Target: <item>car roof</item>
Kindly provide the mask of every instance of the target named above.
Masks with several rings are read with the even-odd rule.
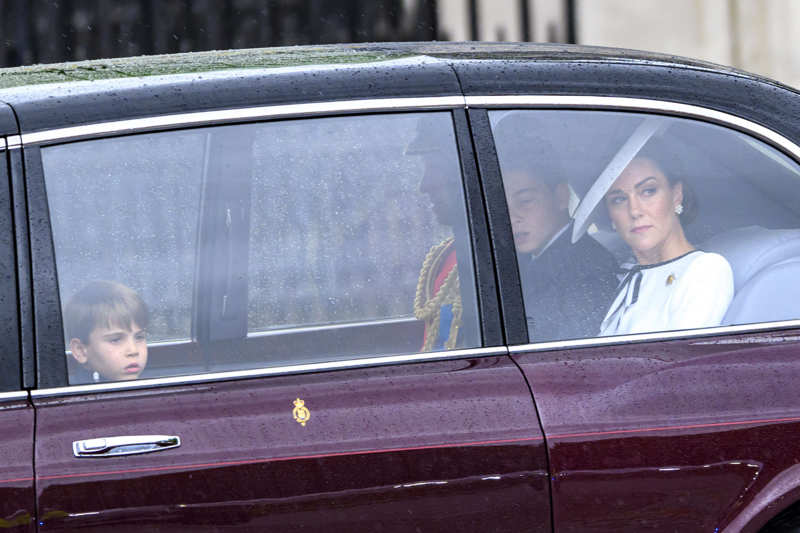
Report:
[[[283,104],[373,98],[494,94],[608,94],[700,101],[710,92],[703,85],[733,77],[772,100],[775,113],[785,106],[786,92],[795,92],[771,80],[723,66],[675,56],[623,49],[560,44],[423,42],[320,45],[186,53],[27,66],[0,69],[0,102],[13,106],[21,133],[92,123],[165,114]],[[709,103],[727,112],[739,112],[736,94]],[[668,86],[684,87],[678,92],[663,91]],[[10,128],[0,124],[0,135]],[[777,99],[770,92],[783,94]]]
[[[244,68],[270,68],[376,62],[406,57],[423,55],[447,60],[474,59],[483,60],[590,61],[643,63],[695,68],[735,73],[752,78],[767,80],[749,73],[713,63],[672,55],[618,48],[550,43],[425,42],[375,43],[296,46],[182,53],[80,61],[17,67],[0,69],[0,89],[29,85],[174,74],[196,73]]]

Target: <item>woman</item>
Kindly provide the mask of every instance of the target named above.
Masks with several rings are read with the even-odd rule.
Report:
[[[685,236],[680,217],[690,206],[690,198],[684,198],[684,184],[667,175],[662,164],[656,162],[656,157],[640,154],[631,161],[610,187],[604,198],[606,207],[614,229],[631,248],[638,264],[629,271],[621,283],[618,293],[601,325],[601,335],[614,335],[708,327],[720,324],[733,296],[733,277],[731,268],[726,259],[720,255],[696,250]]]

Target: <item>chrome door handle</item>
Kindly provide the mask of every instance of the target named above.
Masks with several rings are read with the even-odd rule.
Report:
[[[73,448],[74,456],[79,458],[90,457],[109,457],[147,453],[179,447],[181,443],[179,436],[153,435],[138,435],[136,436],[120,436],[88,439],[73,442]]]

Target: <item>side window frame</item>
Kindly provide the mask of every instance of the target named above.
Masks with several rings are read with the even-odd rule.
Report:
[[[218,136],[223,142],[208,142],[210,153],[206,154],[208,168],[204,169],[200,207],[196,254],[191,339],[201,345],[215,341],[243,340],[247,335],[249,233],[250,221],[250,170],[249,146],[231,142],[227,136],[210,131],[211,137]],[[242,150],[241,158],[229,156]],[[226,168],[232,165],[238,165],[236,169]],[[236,231],[240,225],[245,231]],[[246,259],[233,260],[237,257]]]
[[[36,335],[31,350],[36,356],[37,388],[56,388],[69,386],[66,360],[64,356],[64,340],[54,247],[40,147],[49,143],[28,145],[24,149],[25,180],[24,203],[28,208],[25,218],[26,228],[25,234],[30,236],[31,287],[32,324]],[[481,341],[478,349],[505,345],[499,309],[495,263],[491,253],[490,232],[483,185],[480,181],[470,121],[466,109],[450,107],[446,109],[452,118],[462,178],[468,228],[474,271],[479,331]],[[199,298],[203,284],[213,277],[209,267],[199,269],[195,276],[195,293],[192,312],[192,333],[188,349],[202,354],[206,343],[213,349],[213,341],[246,339],[246,299],[235,306],[245,312],[229,327],[220,326],[219,319],[212,311],[213,302]],[[218,240],[212,219],[213,215],[204,202],[200,215],[199,230],[202,239],[204,234]],[[230,200],[236,203],[243,199],[244,189],[231,194]],[[308,118],[336,116],[340,113],[311,114]],[[194,381],[203,380],[201,373],[186,376]],[[402,112],[419,112],[425,109],[404,108]],[[204,195],[211,194],[207,184],[203,184]],[[243,337],[235,335],[241,328],[245,328]],[[213,204],[218,207],[223,203],[215,200]],[[125,388],[126,383],[118,383],[119,388]],[[234,123],[221,123],[220,127]]]
[[[528,343],[528,334],[516,254],[508,209],[506,203],[501,173],[487,110],[470,108],[469,117],[481,180],[481,186],[485,198],[488,223],[488,232],[496,267],[497,289],[500,300],[500,311],[505,337],[505,344],[509,346]],[[502,265],[513,265],[513,268],[506,266]]]
[[[14,219],[16,211],[11,208],[15,201],[14,188],[16,184],[11,177],[19,172],[19,147],[9,148],[6,139],[0,138],[0,182],[4,183],[0,196],[0,227],[4,233],[0,241],[0,270],[6,273],[0,281],[0,327],[2,327],[2,355],[0,355],[0,393],[18,391],[31,385],[33,359],[26,359],[29,364],[22,366],[22,346],[20,336],[20,312],[23,308],[19,298],[17,269],[26,266],[18,260],[14,231],[16,225]],[[28,368],[28,375],[23,375],[23,368]],[[30,348],[25,354],[30,356]]]
[[[480,177],[478,157],[473,140],[469,115],[465,109],[456,109],[452,111],[459,158],[461,166],[467,213],[467,222],[470,233],[477,298],[482,347],[494,347],[506,344],[503,334],[503,328],[498,297],[498,285],[492,253],[492,241],[490,235],[491,226],[488,218],[482,182]]]
[[[30,305],[32,307],[33,349],[36,356],[36,387],[41,388],[67,386],[67,365],[64,353],[63,325],[51,225],[43,172],[40,147],[36,145],[23,146],[23,161],[25,173],[25,200],[27,207],[27,234],[30,258],[30,283],[32,294]]]

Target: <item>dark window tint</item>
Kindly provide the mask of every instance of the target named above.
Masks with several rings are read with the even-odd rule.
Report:
[[[800,172],[796,163],[779,151],[742,133],[697,121],[632,113],[533,110],[490,112],[517,251],[531,342],[610,335],[678,330],[800,318],[800,294],[794,281],[800,272]]]

